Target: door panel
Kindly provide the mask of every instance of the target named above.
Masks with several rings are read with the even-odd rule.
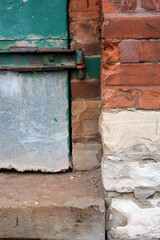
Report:
[[[0,38],[7,40],[21,40],[28,39],[26,40],[43,39],[67,39],[67,0],[8,0],[0,0],[0,17],[1,15],[0,24]]]
[[[58,71],[36,73],[30,72],[25,73],[5,72],[0,72],[0,168],[14,168],[20,171],[29,170],[37,170],[55,172],[69,168],[69,129],[68,90],[68,70]],[[47,48],[49,47],[60,48],[67,48],[68,41],[67,38],[67,0],[0,0],[0,12],[1,16],[0,21],[0,49],[8,49],[14,46]],[[20,62],[17,58],[17,64],[25,64],[25,53]]]
[[[20,171],[27,170],[57,171],[68,168],[69,161],[68,136],[68,95],[66,85],[68,84],[67,80],[67,71],[57,72],[29,74],[5,73],[0,73],[0,130],[1,134],[0,149],[0,166],[9,168],[13,167]]]

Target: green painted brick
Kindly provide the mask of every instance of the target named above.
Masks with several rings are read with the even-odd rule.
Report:
[[[99,79],[100,77],[100,69],[101,57],[85,57],[86,68],[85,71],[86,78],[92,78]],[[71,78],[78,78],[78,70],[72,70],[71,73]]]

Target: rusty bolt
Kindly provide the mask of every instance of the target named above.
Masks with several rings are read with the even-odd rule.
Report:
[[[49,60],[50,62],[54,62],[55,60],[54,56],[50,56],[52,57],[49,57]]]

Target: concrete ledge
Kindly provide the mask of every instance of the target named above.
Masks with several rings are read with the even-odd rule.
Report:
[[[38,174],[0,173],[0,238],[19,238],[38,239],[75,240],[105,240],[105,210],[103,196],[102,197],[103,189],[101,181],[100,169],[92,172],[79,173],[49,174]]]

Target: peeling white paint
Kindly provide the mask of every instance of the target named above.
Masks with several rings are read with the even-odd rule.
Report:
[[[19,83],[21,79],[21,77],[17,78],[17,75],[16,75],[12,73],[8,72],[9,73],[5,73],[1,75],[3,78],[3,80],[0,85],[0,90],[1,96],[4,96],[11,97],[15,96],[20,93],[20,87]]]
[[[28,34],[28,39],[31,40],[35,40],[33,39],[37,40],[42,38],[40,37],[42,36],[34,34],[30,34],[29,36]]]
[[[66,119],[66,114],[68,107],[68,101],[66,91],[67,71],[62,72],[39,74],[36,77],[28,75],[13,73],[0,73],[0,130],[1,134],[0,143],[0,168],[9,168],[8,166],[20,171],[31,170],[51,171],[55,172],[67,169],[69,168],[68,125],[68,119]],[[54,118],[58,120],[54,122]]]
[[[19,47],[36,47],[36,45],[34,41],[30,42],[26,41],[21,40],[23,41],[16,41],[16,46]]]

